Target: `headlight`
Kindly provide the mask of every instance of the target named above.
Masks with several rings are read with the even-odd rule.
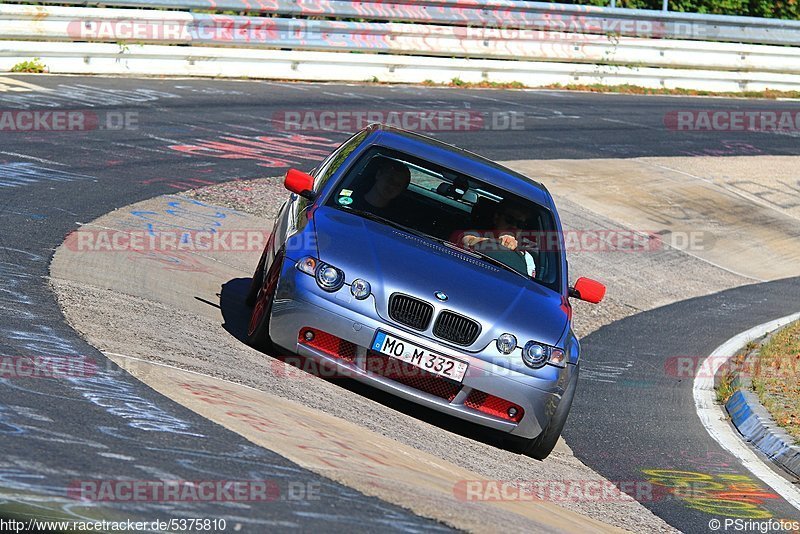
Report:
[[[317,268],[315,277],[319,287],[326,291],[334,292],[341,288],[344,283],[344,273],[340,270],[326,263],[320,263]]]
[[[533,341],[529,341],[525,346],[522,352],[523,361],[528,366],[535,369],[541,368],[547,363],[560,367],[564,367],[566,362],[566,355],[563,350],[552,347]]]
[[[300,259],[296,264],[296,268],[303,273],[314,276],[319,287],[324,290],[330,292],[338,291],[344,284],[345,276],[341,270],[331,265],[318,261],[315,257],[307,256]],[[369,295],[370,287],[368,283],[362,280],[363,283],[366,284],[367,292],[363,297],[359,297],[354,293],[355,298],[365,298]]]
[[[369,283],[365,280],[361,279],[355,279],[352,283],[350,287],[351,294],[357,299],[360,300],[366,299],[371,293],[371,287]]]
[[[498,350],[502,353],[507,355],[511,353],[517,346],[517,340],[514,335],[508,333],[504,333],[497,338],[496,345]]]
[[[522,355],[524,363],[534,369],[542,367],[546,363],[547,357],[547,347],[532,341],[529,341],[524,347]]]

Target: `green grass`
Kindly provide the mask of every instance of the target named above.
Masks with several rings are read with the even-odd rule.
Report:
[[[16,64],[12,67],[11,72],[18,73],[43,73],[47,71],[47,67],[40,61],[40,58],[35,58],[28,61],[23,61]]]
[[[708,96],[742,98],[759,98],[766,99],[789,98],[800,99],[800,91],[780,91],[772,90],[736,92],[723,92],[707,91],[678,88],[648,88],[626,84],[613,86],[598,84],[570,84],[566,85],[554,84],[543,88],[547,89],[573,90],[602,93],[611,93],[653,95],[701,96]]]
[[[536,89],[568,90],[588,92],[645,95],[705,96],[739,98],[777,99],[781,98],[800,99],[800,91],[778,91],[774,90],[735,92],[722,92],[706,91],[678,88],[671,89],[667,88],[649,88],[626,84],[620,85],[586,84],[550,84]],[[438,86],[460,88],[524,89],[529,87],[518,81],[506,82],[492,82],[488,81],[476,82],[466,82],[457,77],[446,83],[438,83],[431,80],[426,80],[421,83],[425,86]]]
[[[431,80],[424,80],[421,85],[428,86],[455,87],[464,88],[483,88],[506,89],[523,89],[527,87],[520,82],[515,81],[509,82],[493,82],[489,81],[473,82],[466,82],[455,76],[450,82],[444,83],[438,83]]]
[[[735,383],[735,376],[736,372],[742,369],[746,358],[749,353],[758,348],[758,343],[751,341],[738,353],[725,366],[720,372],[720,379],[716,391],[716,399],[721,404],[725,404],[733,394],[737,391],[738,387]]]
[[[796,322],[781,330],[769,339],[761,348],[758,360],[754,370],[753,386],[761,402],[770,413],[777,424],[785,429],[800,444],[800,322]]]

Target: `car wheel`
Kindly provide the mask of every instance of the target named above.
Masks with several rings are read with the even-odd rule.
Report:
[[[555,412],[547,426],[540,435],[532,439],[522,439],[518,438],[512,443],[512,447],[518,452],[532,457],[539,460],[543,460],[552,452],[565,425],[574,397],[578,380],[578,367],[576,367],[570,382]]]
[[[258,265],[252,278],[248,293],[245,299],[245,304],[249,307],[253,307],[256,303],[259,291],[261,289],[263,282],[263,269],[267,254],[266,249],[260,259]]]
[[[273,347],[269,335],[269,323],[275,294],[283,261],[283,250],[276,255],[263,283],[256,293],[256,297],[248,326],[247,337],[248,344],[262,351],[267,351]],[[263,271],[263,264],[261,270]]]

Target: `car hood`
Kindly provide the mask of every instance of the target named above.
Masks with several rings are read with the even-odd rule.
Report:
[[[436,314],[445,308],[477,320],[481,323],[481,333],[469,350],[479,351],[501,334],[507,332],[514,334],[522,345],[529,339],[556,346],[566,327],[568,319],[562,307],[561,295],[521,276],[438,243],[341,210],[324,207],[317,210],[314,215],[319,258],[343,270],[348,284],[357,277],[370,282],[376,302],[377,313],[384,320],[388,320],[388,300],[397,291],[423,300],[434,306]],[[449,297],[442,303],[433,295],[440,290]]]

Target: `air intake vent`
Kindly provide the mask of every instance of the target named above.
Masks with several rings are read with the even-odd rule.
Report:
[[[471,345],[477,338],[480,331],[480,325],[476,322],[468,318],[449,311],[443,311],[438,316],[433,329],[433,334],[442,339],[464,346]]]
[[[390,297],[389,306],[389,314],[392,319],[402,324],[418,330],[426,330],[431,320],[434,311],[433,306],[419,299],[396,293]]]

